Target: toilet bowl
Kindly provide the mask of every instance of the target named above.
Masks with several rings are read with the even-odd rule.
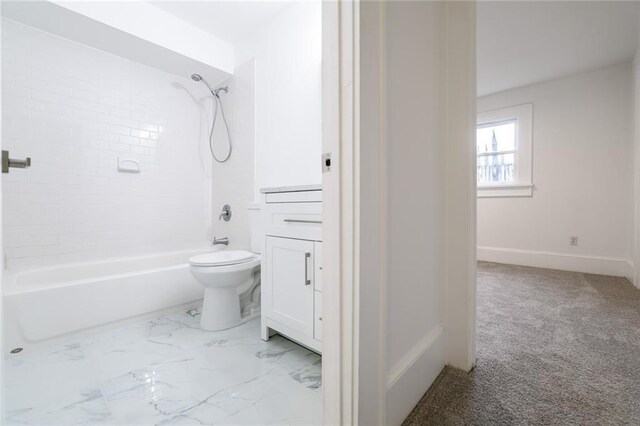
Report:
[[[197,281],[205,287],[205,293],[201,316],[201,328],[205,330],[220,330],[230,328],[241,324],[257,316],[256,312],[249,311],[244,313],[241,304],[241,292],[246,291],[251,291],[256,283],[256,273],[260,263],[260,255],[251,252],[240,250],[222,250],[193,256],[189,260],[191,273]]]

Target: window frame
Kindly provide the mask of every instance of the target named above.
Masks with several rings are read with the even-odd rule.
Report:
[[[494,157],[502,155],[514,155],[514,170],[518,171],[518,134],[517,136],[518,123],[518,119],[507,119],[505,120],[495,121],[479,124],[476,125],[476,150],[477,148],[477,134],[479,129],[484,128],[493,128],[495,127],[513,123],[514,127],[514,149],[482,152],[476,152],[476,158],[478,159],[482,157]],[[501,185],[500,186],[512,184],[516,182],[508,181],[510,182],[500,182],[485,184],[478,184],[480,187]],[[517,175],[513,177],[517,181]],[[476,164],[480,163],[478,160]]]
[[[529,103],[520,105],[483,112],[477,113],[476,134],[478,128],[509,121],[516,120],[515,165],[514,181],[501,183],[477,185],[477,196],[481,198],[486,197],[529,197],[533,195],[533,182],[532,178],[533,164],[532,146],[533,138],[533,104]],[[476,164],[479,156],[476,150]]]

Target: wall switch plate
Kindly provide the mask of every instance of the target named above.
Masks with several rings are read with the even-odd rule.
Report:
[[[578,246],[578,236],[571,236],[570,239],[570,246]]]
[[[323,173],[326,173],[331,171],[331,153],[324,153],[322,156],[322,169]]]

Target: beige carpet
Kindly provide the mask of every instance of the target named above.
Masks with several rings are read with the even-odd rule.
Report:
[[[478,319],[477,366],[470,374],[447,367],[405,421],[405,425],[611,425],[627,424],[640,425],[640,292],[625,279],[611,277],[487,263],[478,263]]]

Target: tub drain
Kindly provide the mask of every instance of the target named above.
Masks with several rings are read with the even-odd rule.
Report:
[[[20,352],[24,349],[20,347],[17,348],[15,348],[10,351],[11,354],[15,354]]]

